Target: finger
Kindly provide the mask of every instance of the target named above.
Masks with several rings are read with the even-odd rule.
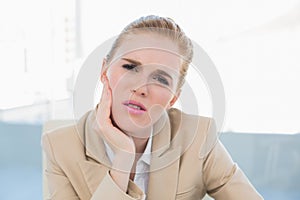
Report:
[[[100,104],[98,113],[102,115],[104,114],[106,116],[107,114],[109,105],[108,104],[109,96],[108,89],[108,85],[107,80],[104,80],[103,85],[102,93],[100,101],[99,105]]]
[[[99,104],[101,102],[104,97],[105,99],[104,95],[105,97],[105,92],[107,89],[106,90],[107,86],[107,79],[104,78],[103,83],[103,85],[100,99]]]
[[[97,119],[98,123],[101,122],[104,124],[107,123],[111,123],[110,119],[111,107],[111,94],[110,89],[108,85],[108,81],[106,79],[104,82],[103,88],[102,95],[97,111]]]
[[[105,95],[105,105],[104,103],[105,109],[104,108],[105,112],[105,115],[110,122],[111,122],[110,119],[112,104],[112,95],[108,80],[106,80]]]

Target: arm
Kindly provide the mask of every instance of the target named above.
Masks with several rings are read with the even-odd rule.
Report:
[[[103,83],[104,85],[100,102],[97,107],[96,118],[94,128],[96,132],[100,134],[105,141],[111,146],[115,154],[114,159],[112,162],[112,167],[110,171],[110,175],[113,180],[125,194],[128,190],[130,173],[135,159],[135,145],[132,138],[128,136],[115,126],[113,124],[111,117],[112,95],[108,80],[106,76],[103,76]]]
[[[58,200],[62,199],[71,200],[79,199],[72,185],[61,168],[60,168],[55,159],[51,144],[49,140],[48,134],[44,134],[42,138],[42,146],[45,153],[45,157],[46,163],[44,171],[44,175],[47,182],[49,193],[46,199],[50,199],[53,200],[57,199]]]
[[[112,170],[106,172],[106,173],[93,194],[91,195],[89,190],[84,182],[84,187],[79,186],[81,191],[78,194],[71,182],[69,177],[64,172],[56,158],[58,153],[55,153],[55,141],[50,135],[46,134],[42,138],[42,146],[44,150],[46,159],[46,166],[44,172],[48,186],[49,191],[49,195],[45,199],[58,200],[72,200],[87,199],[96,200],[117,199],[132,200],[137,199],[137,200],[145,198],[143,193],[131,180],[127,183],[128,185],[127,194],[119,187],[113,179],[111,175]],[[80,175],[72,178],[80,182]],[[77,186],[81,184],[79,182]]]
[[[130,173],[135,157],[135,147],[132,139],[130,138],[118,129],[112,125],[110,118],[111,100],[111,95],[108,83],[105,83],[101,101],[97,110],[97,122],[94,127],[113,148],[114,146],[115,156],[113,161],[111,170],[106,174],[93,194],[91,199],[143,199],[145,195],[133,182],[129,180]],[[44,150],[46,154],[47,164],[45,174],[48,180],[50,196],[51,199],[79,199],[79,193],[82,199],[90,199],[90,191],[78,185],[72,185],[70,179],[77,181],[79,185],[80,185],[80,174],[77,178],[77,173],[72,169],[65,169],[60,162],[68,162],[65,158],[61,158],[62,152],[66,153],[64,150],[60,151],[60,147],[57,144],[62,138],[53,139],[50,134],[44,134],[42,141]],[[63,171],[71,171],[76,176],[67,174]],[[62,148],[63,150],[65,146],[64,143]],[[55,159],[58,157],[62,159]]]
[[[258,193],[241,170],[232,160],[229,154],[219,140],[218,141],[215,124],[212,119],[209,126],[208,133],[206,143],[204,148],[206,153],[202,152],[204,156],[203,171],[203,180],[206,186],[208,194],[217,200],[237,200],[241,199],[250,200],[259,200],[263,199]]]

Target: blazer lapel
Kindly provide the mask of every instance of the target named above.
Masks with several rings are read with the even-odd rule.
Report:
[[[79,163],[79,165],[81,170],[84,178],[86,182],[89,189],[91,195],[95,192],[102,179],[103,179],[106,174],[108,170],[109,169],[105,166],[100,164],[93,161],[83,161]]]
[[[176,149],[169,150],[166,154],[160,157],[153,158],[151,161],[150,173],[149,178],[147,197],[147,200],[168,199],[175,199],[177,188],[178,180],[179,164],[179,160],[178,156],[180,156],[180,148],[176,148]],[[161,189],[166,188],[166,191]]]
[[[84,123],[81,134],[82,140],[84,144],[86,157],[88,159],[80,162],[79,161],[79,165],[82,172],[84,178],[91,193],[93,194],[111,166],[111,163],[106,154],[105,147],[102,139],[99,133],[94,130],[95,120],[95,110],[92,110],[86,118],[86,120],[81,122]]]
[[[149,179],[147,196],[147,200],[168,199],[175,199],[177,188],[179,167],[181,151],[180,145],[173,148],[171,143],[172,137],[172,132],[170,124],[169,117],[165,115],[154,127],[154,133],[152,145],[152,152]],[[162,188],[166,188],[166,190],[162,192]],[[160,125],[163,124],[163,126]]]
[[[107,166],[111,166],[111,163],[108,158],[105,150],[105,146],[103,140],[101,136],[101,133],[98,133],[94,128],[96,124],[96,120],[95,111],[94,109],[88,117],[85,124],[85,131],[84,135],[85,139],[85,144],[86,150],[85,148],[86,154],[87,156],[93,159],[97,162]]]

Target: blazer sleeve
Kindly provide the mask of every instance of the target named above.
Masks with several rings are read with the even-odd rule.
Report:
[[[49,191],[49,195],[46,199],[57,200],[79,200],[81,199],[78,195],[73,186],[71,182],[55,158],[55,154],[53,150],[53,146],[47,133],[42,138],[42,146],[45,153],[46,159],[46,166],[44,170],[45,175],[48,186]],[[119,199],[130,200],[145,200],[145,195],[141,189],[137,185],[131,181],[129,182],[128,191],[127,193],[123,192],[117,185],[113,180],[108,172],[104,177],[100,183],[96,190],[89,199],[94,200]],[[86,193],[85,196],[89,196]]]
[[[42,138],[42,147],[44,151],[46,160],[46,165],[44,171],[45,178],[48,186],[48,192],[49,190],[48,197],[47,196],[46,199],[57,200],[63,199],[70,200],[78,200],[79,198],[76,193],[69,180],[63,171],[56,162],[52,147],[52,146],[49,140],[48,133],[45,133]]]
[[[206,186],[207,192],[212,197],[216,200],[238,200],[242,199],[247,200],[259,200],[263,199],[251,184],[248,179],[239,167],[234,163],[229,154],[225,148],[220,141],[219,141],[215,123],[212,118],[210,121],[205,145],[200,155],[204,156],[203,169],[203,181]]]

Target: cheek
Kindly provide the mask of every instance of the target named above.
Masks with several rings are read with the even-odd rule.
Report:
[[[169,103],[171,100],[173,96],[173,95],[169,90],[160,88],[160,89],[157,88],[152,90],[153,98],[154,101],[152,102],[155,104],[161,105],[162,107],[166,107]]]
[[[118,83],[120,78],[119,79],[120,75],[119,73],[113,73],[113,76],[111,73],[108,77],[109,83],[110,88],[113,90],[115,89]]]
[[[173,96],[171,92],[170,92],[166,89],[161,90],[161,89],[156,88],[156,90],[152,90],[151,101],[152,99],[151,103],[152,105],[149,111],[149,116],[151,120],[151,123],[154,124],[161,116],[167,109],[170,101]]]
[[[115,90],[119,90],[121,88],[128,87],[128,85],[132,85],[132,81],[134,84],[135,80],[134,77],[128,76],[130,75],[120,68],[116,67],[113,67],[108,75],[109,82],[110,86],[113,91]]]

